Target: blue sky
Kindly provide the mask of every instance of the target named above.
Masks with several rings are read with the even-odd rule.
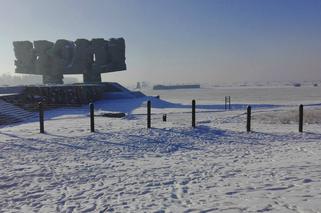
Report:
[[[155,82],[215,82],[285,80],[321,80],[321,0],[157,0],[94,0],[90,1],[80,0],[30,1],[16,0],[12,1],[3,1],[0,10],[0,62],[0,73],[14,73],[12,40],[34,40],[45,39],[53,41],[62,38],[72,40],[79,38],[88,38],[103,37],[107,39],[114,37],[124,37],[126,41],[126,52],[128,71],[103,75],[105,80],[133,83],[137,81],[144,80]]]

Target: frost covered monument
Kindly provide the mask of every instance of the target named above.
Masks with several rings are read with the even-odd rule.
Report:
[[[126,70],[125,55],[125,42],[123,38],[114,38],[107,40],[100,38],[95,38],[90,41],[86,39],[78,39],[74,42],[62,39],[57,40],[55,43],[44,40],[38,40],[33,42],[27,41],[14,41],[13,43],[15,56],[16,73],[42,75],[44,84],[63,84],[63,74],[82,74],[84,83],[101,83],[101,73],[105,73]]]

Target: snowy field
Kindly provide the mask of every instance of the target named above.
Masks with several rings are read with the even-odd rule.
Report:
[[[108,100],[95,103],[96,115],[105,112],[126,112],[126,118],[108,118],[99,116],[95,117],[96,133],[90,133],[89,126],[88,107],[53,110],[46,112],[45,134],[39,134],[39,124],[35,121],[16,125],[0,127],[0,212],[187,212],[321,212],[321,104],[321,91],[317,87],[312,92],[306,88],[279,89],[279,93],[273,91],[265,96],[266,91],[249,93],[248,89],[212,89],[161,92],[161,100],[150,97],[134,99]],[[253,132],[245,133],[246,119],[245,111],[247,103],[253,106]],[[298,105],[302,103],[306,104],[305,108],[304,133],[298,133]],[[152,129],[146,129],[146,102],[149,98],[152,102]],[[191,98],[197,101],[197,126],[194,130],[191,126]],[[225,95],[232,95],[232,110],[226,112],[220,100],[224,100]],[[163,113],[168,114],[167,122],[162,122]],[[152,92],[146,92],[150,95],[157,95]]]

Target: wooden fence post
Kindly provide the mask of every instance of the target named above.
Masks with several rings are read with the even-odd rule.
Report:
[[[251,130],[251,106],[248,106],[247,109],[247,132],[250,132]]]
[[[196,122],[195,119],[196,121],[195,110],[196,104],[195,100],[192,100],[192,127],[195,128],[196,126]]]
[[[147,103],[147,128],[151,128],[151,102],[150,99]]]
[[[94,116],[94,104],[92,103],[89,104],[90,112],[90,126],[91,132],[95,132]]]
[[[40,129],[40,133],[44,133],[44,115],[43,106],[42,102],[40,102],[38,103],[39,109],[39,117]]]
[[[302,103],[299,107],[299,132],[303,132],[303,106]]]

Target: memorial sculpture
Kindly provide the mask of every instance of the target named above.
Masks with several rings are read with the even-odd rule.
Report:
[[[125,55],[125,40],[122,38],[113,38],[109,40],[106,40],[102,38],[95,38],[90,41],[86,39],[78,39],[74,42],[62,39],[57,40],[55,43],[49,41],[43,40],[34,41],[33,43],[29,41],[14,41],[13,43],[15,56],[16,57],[15,64],[16,68],[15,73],[42,75],[44,84],[63,84],[63,74],[82,74],[83,76],[84,83],[97,83],[101,82],[101,74],[104,73],[126,70]]]

